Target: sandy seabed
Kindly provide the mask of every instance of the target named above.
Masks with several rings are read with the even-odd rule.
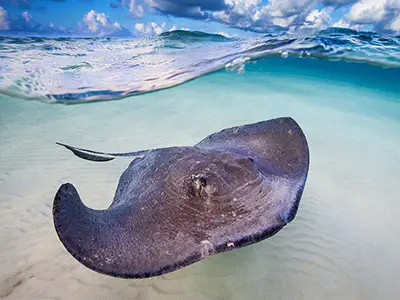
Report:
[[[400,93],[331,82],[298,77],[290,79],[290,88],[283,84],[285,78],[266,78],[257,73],[250,73],[240,77],[222,72],[204,77],[175,88],[121,100],[78,105],[49,104],[0,96],[0,299],[7,299],[213,299],[339,299],[343,300],[374,299],[400,299],[400,241],[398,232],[400,227]],[[309,176],[298,214],[294,221],[272,238],[241,249],[214,256],[176,272],[155,278],[139,280],[118,279],[95,273],[82,265],[69,255],[57,238],[53,225],[51,211],[54,196],[61,183],[70,182],[76,186],[84,202],[92,208],[106,208],[111,202],[119,177],[130,161],[122,158],[104,164],[80,160],[68,151],[55,145],[56,141],[94,150],[120,152],[176,145],[192,145],[211,133],[227,127],[264,120],[281,116],[291,116],[301,125],[309,141],[311,160]]]

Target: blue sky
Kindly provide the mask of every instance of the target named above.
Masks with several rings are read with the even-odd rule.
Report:
[[[107,36],[130,36],[158,34],[162,32],[177,29],[198,30],[213,33],[222,33],[228,35],[249,35],[259,33],[273,32],[279,30],[294,32],[304,30],[320,30],[331,26],[351,28],[359,30],[372,30],[398,34],[400,30],[400,0],[214,0],[0,0],[0,35],[42,35]]]

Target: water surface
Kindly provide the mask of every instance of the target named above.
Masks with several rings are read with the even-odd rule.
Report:
[[[302,36],[286,34],[264,35],[248,38],[229,38],[219,35],[198,32],[180,31],[166,32],[159,36],[135,39],[91,38],[38,38],[28,37],[24,38],[0,37],[0,93],[21,97],[26,99],[37,98],[49,102],[76,103],[103,100],[110,100],[167,88],[224,68],[243,73],[245,63],[272,56],[283,56],[308,57],[344,61],[355,61],[382,66],[388,68],[400,68],[400,36],[392,36],[369,32],[359,32],[347,29],[331,28],[311,35]]]

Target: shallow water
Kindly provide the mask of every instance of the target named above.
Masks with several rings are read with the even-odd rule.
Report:
[[[361,64],[294,58],[269,58],[247,66],[243,75],[221,71],[173,88],[120,100],[76,105],[51,104],[0,96],[0,298],[9,299],[348,299],[398,299],[400,294],[400,241],[397,237],[400,224],[400,186],[398,182],[400,171],[400,71]],[[80,160],[64,149],[55,145],[55,141],[100,151],[121,152],[174,145],[192,145],[210,133],[231,126],[279,117],[291,116],[302,126],[309,143],[311,159],[309,176],[297,216],[294,221],[272,238],[244,248],[211,257],[176,272],[150,279],[126,280],[108,277],[89,270],[70,256],[58,239],[52,224],[51,207],[56,190],[64,182],[74,183],[86,205],[96,208],[106,208],[111,201],[120,175],[130,162],[124,158],[106,163],[96,163]]]

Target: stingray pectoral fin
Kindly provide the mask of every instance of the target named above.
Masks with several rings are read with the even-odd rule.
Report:
[[[225,150],[246,154],[250,157],[257,159],[260,164],[267,168],[263,170],[278,176],[297,177],[301,181],[305,180],[309,166],[309,152],[307,140],[301,128],[295,120],[289,117],[282,117],[251,124],[229,128],[210,135],[197,144],[196,147],[211,149],[227,149]]]
[[[144,150],[140,151],[124,153],[110,153],[100,152],[71,146],[61,143],[57,142],[55,143],[61,146],[62,146],[71,151],[77,156],[83,159],[93,161],[100,162],[104,162],[112,160],[117,157],[130,157],[139,158],[143,156],[144,154],[148,152],[148,150]]]
[[[180,268],[191,263],[190,254],[179,256],[177,249],[185,248],[179,244],[174,249],[165,245],[166,241],[174,240],[172,238],[162,237],[163,241],[158,242],[157,233],[143,221],[143,211],[139,208],[138,212],[133,211],[125,205],[104,210],[95,210],[85,206],[74,186],[68,182],[60,187],[55,197],[53,205],[53,217],[55,229],[60,240],[69,253],[85,266],[97,272],[115,277],[128,278],[143,278],[160,275]]]
[[[60,187],[54,199],[53,212],[54,225],[59,238],[69,253],[80,262],[87,267],[95,271],[113,276],[124,277],[135,277],[134,274],[130,274],[126,273],[123,267],[123,261],[127,262],[131,261],[135,254],[134,250],[130,251],[126,246],[132,246],[128,238],[121,229],[123,219],[118,218],[119,211],[107,210],[93,210],[84,205],[75,188],[72,184],[66,183]],[[139,278],[143,270],[137,270]]]

